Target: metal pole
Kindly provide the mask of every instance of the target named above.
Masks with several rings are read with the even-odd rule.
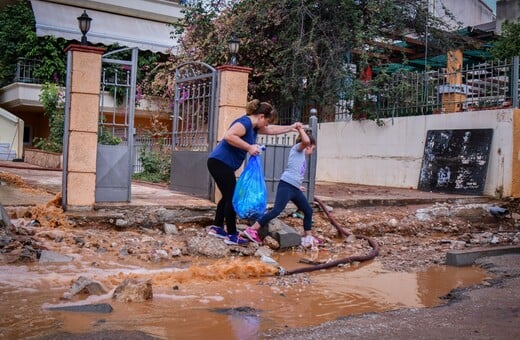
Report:
[[[67,51],[67,56],[66,77],[65,96],[64,119],[63,149],[62,150],[63,155],[62,170],[62,208],[67,211],[67,194],[68,190],[67,186],[68,172],[68,160],[69,152],[68,147],[70,120],[70,100],[71,94],[72,72],[72,60],[73,56],[71,51]]]
[[[128,127],[127,136],[128,140],[129,162],[128,164],[130,171],[127,184],[128,189],[127,200],[129,203],[131,200],[131,191],[132,175],[134,171],[133,164],[134,156],[135,158],[134,152],[135,152],[134,148],[135,130],[134,126],[135,114],[136,90],[137,75],[138,59],[138,48],[134,47],[132,50],[131,65],[131,86],[129,107],[130,109],[128,113],[130,117],[127,116],[128,122]]]
[[[308,197],[309,202],[313,202],[314,200],[315,182],[317,161],[318,157],[317,152],[317,146],[316,149],[312,155],[310,156],[309,163],[310,174],[308,190]],[[317,111],[314,107],[310,110],[309,125],[311,132],[312,136],[313,136],[318,144],[318,124]]]
[[[519,83],[519,65],[520,57],[516,55],[513,59],[512,81],[512,106],[515,108],[519,108],[519,86],[518,81]]]

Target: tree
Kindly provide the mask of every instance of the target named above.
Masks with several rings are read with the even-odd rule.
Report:
[[[64,39],[58,39],[52,36],[38,37],[35,31],[35,23],[33,14],[28,2],[21,0],[15,4],[6,6],[0,13],[0,84],[11,82],[14,74],[15,68],[18,58],[24,58],[35,59],[39,61],[34,70],[33,77],[38,79],[42,82],[49,81],[63,83],[66,67],[66,56],[64,50],[66,42]]]
[[[502,26],[502,33],[496,42],[494,42],[490,50],[492,55],[495,59],[505,59],[520,55],[520,20],[515,23],[510,22],[506,21]]]
[[[42,87],[39,97],[40,102],[43,104],[44,110],[44,114],[48,117],[50,132],[48,138],[35,138],[35,147],[47,151],[61,153],[63,148],[64,124],[64,94],[62,89],[55,83],[44,83]]]
[[[377,56],[385,53],[384,44],[374,44],[375,41],[399,39],[408,34],[413,34],[420,39],[428,35],[428,49],[431,54],[435,51],[446,52],[448,48],[464,42],[447,32],[448,26],[443,20],[429,14],[426,3],[422,0],[244,0],[228,2],[225,6],[220,0],[207,4],[200,2],[195,6],[186,8],[184,18],[175,29],[180,38],[181,53],[162,70],[155,72],[153,81],[160,79],[171,87],[171,71],[180,61],[197,60],[213,65],[227,63],[227,42],[234,33],[242,40],[238,60],[240,65],[252,67],[249,94],[254,97],[272,101],[278,104],[288,104],[303,100],[319,105],[326,105],[337,101],[338,93],[346,93],[352,85],[348,80],[353,78],[348,63],[354,60],[358,65],[358,70],[363,70],[366,65],[379,63]]]

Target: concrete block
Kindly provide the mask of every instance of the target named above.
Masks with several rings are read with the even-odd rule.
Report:
[[[7,227],[11,225],[11,221],[9,215],[2,204],[0,202],[0,227],[4,228]]]
[[[275,233],[274,237],[278,242],[280,246],[280,248],[288,248],[300,245],[301,241],[301,236],[297,233],[295,231],[291,232],[291,231],[280,230]]]
[[[64,204],[67,206],[67,210],[73,206],[82,207],[93,206],[95,202],[95,195],[96,173],[89,173],[69,172],[67,179],[67,188],[69,188],[67,192],[67,200]]]
[[[70,123],[69,130],[75,131],[97,133],[99,121],[99,96],[95,94],[88,94],[78,93],[71,97],[71,108]]]
[[[73,257],[65,255],[60,254],[52,251],[44,250],[41,253],[40,260],[39,258],[39,263],[64,263],[69,262],[73,260]]]
[[[67,171],[96,173],[97,152],[95,152],[97,149],[97,133],[88,132],[70,131],[69,140],[69,146]]]
[[[273,219],[269,224],[269,235],[278,241],[280,248],[288,248],[300,245],[301,243],[301,237],[295,229],[278,219]]]
[[[479,248],[468,250],[452,250],[448,251],[446,257],[446,261],[447,265],[456,266],[468,266],[473,264],[477,258],[491,256],[497,256],[507,254],[520,253],[520,246],[501,246],[503,247],[483,248]]]
[[[71,92],[76,93],[99,94],[100,90],[99,81],[100,83],[101,65],[102,54],[96,53],[91,53],[91,51],[76,51],[73,53],[72,64],[72,73],[73,75],[71,83]]]

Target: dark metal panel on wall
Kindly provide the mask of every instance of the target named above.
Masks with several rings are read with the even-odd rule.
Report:
[[[475,195],[482,195],[485,187],[489,156],[493,134],[493,129],[457,129],[455,130],[428,130],[425,142],[424,152],[418,187],[419,190],[426,191]]]

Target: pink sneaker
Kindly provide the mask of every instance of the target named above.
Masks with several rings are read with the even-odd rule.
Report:
[[[244,234],[247,238],[256,243],[261,244],[262,244],[262,240],[260,238],[258,234],[258,231],[252,228],[253,227],[249,227],[245,229]]]

